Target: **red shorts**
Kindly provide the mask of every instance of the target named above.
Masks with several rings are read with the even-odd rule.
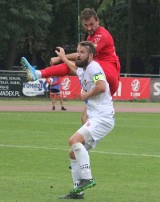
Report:
[[[117,91],[119,83],[120,73],[120,65],[119,61],[115,62],[105,61],[98,61],[97,59],[98,64],[99,63],[103,70],[105,74],[110,87],[111,95],[112,95]]]

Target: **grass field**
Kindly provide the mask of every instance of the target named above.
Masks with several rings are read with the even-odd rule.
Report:
[[[0,112],[0,202],[55,202],[59,201],[58,196],[65,194],[72,188],[72,182],[70,172],[68,168],[69,163],[68,154],[69,147],[68,144],[68,139],[73,132],[81,126],[79,112],[56,112],[52,113],[48,112]],[[116,113],[116,125],[114,129],[95,149],[90,152],[91,159],[92,173],[97,183],[95,187],[85,191],[85,202],[160,202],[160,113]],[[75,200],[66,200],[69,201],[77,201]]]

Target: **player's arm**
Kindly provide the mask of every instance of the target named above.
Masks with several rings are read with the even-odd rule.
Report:
[[[51,78],[46,78],[46,83],[50,85],[51,85],[52,81],[51,82]]]
[[[52,57],[50,61],[50,65],[58,64],[59,63],[64,61],[58,56],[56,57]],[[68,60],[75,61],[77,56],[77,53],[70,53],[72,54],[67,54],[65,55]]]
[[[106,91],[106,83],[104,78],[103,80],[104,75],[100,74],[98,75],[96,75],[94,79],[93,77],[94,83],[95,81],[95,86],[91,91],[87,92],[82,92],[81,97],[82,100],[87,100],[89,98],[104,92]]]
[[[55,50],[55,51],[59,58],[61,58],[61,59],[69,68],[74,74],[76,74],[76,70],[77,68],[75,64],[76,63],[67,58],[67,55],[66,57],[65,52],[63,48],[59,47],[56,47],[59,49]]]

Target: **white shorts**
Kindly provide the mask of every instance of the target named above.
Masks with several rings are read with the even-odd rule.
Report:
[[[85,146],[87,150],[88,150],[95,147],[98,143],[100,141],[113,129],[115,124],[115,120],[113,116],[114,115],[111,115],[104,118],[92,118],[88,119],[86,123],[79,129],[76,131],[79,133],[84,137],[85,141]]]

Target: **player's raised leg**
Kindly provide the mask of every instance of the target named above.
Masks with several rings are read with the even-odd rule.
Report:
[[[36,67],[35,66],[31,66],[30,64],[25,57],[22,57],[21,59],[21,63],[24,69],[26,70],[28,79],[31,81],[34,81],[38,79],[38,78],[36,74],[36,68],[35,70]]]
[[[22,57],[21,59],[21,63],[24,69],[26,70],[28,78],[30,81],[34,81],[38,79],[44,78],[48,78],[52,76],[65,76],[70,74],[71,73],[70,70],[66,64],[62,63],[57,65],[52,65],[54,66],[47,67],[41,70],[36,70],[34,65],[33,67],[30,63],[29,63],[25,57]]]

